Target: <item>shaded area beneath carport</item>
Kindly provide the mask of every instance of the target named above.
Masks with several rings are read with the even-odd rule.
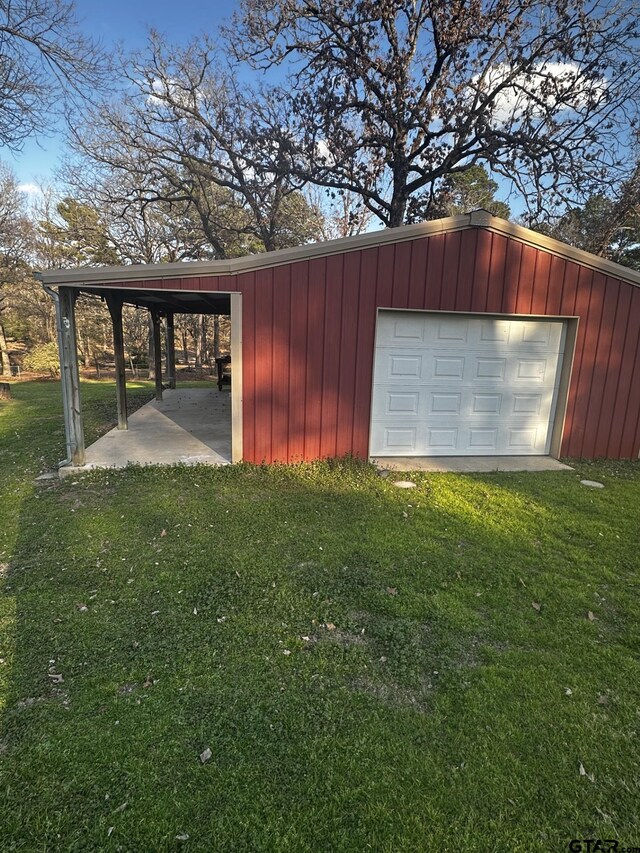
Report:
[[[130,416],[128,430],[113,429],[86,449],[86,462],[85,466],[60,468],[60,476],[67,476],[98,468],[121,468],[131,463],[142,465],[197,464],[225,465],[231,463],[231,402],[229,391],[219,391],[215,388],[197,389],[165,390],[162,401],[151,401]]]
[[[570,467],[549,456],[464,456],[450,457],[440,456],[438,457],[376,457],[371,460],[376,466],[382,469],[394,471],[417,471],[463,473],[483,473],[499,471],[512,472],[522,472],[574,470]]]

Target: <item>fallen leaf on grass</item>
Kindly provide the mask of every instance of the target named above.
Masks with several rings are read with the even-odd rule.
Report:
[[[161,534],[160,532],[160,537],[165,537],[167,534],[166,529],[162,529]]]
[[[200,760],[203,764],[209,761],[212,757],[212,752],[210,748],[206,748],[200,755]]]
[[[387,587],[386,592],[390,595],[394,596],[397,595],[397,588],[395,588]]]
[[[329,622],[325,624],[325,626],[329,631],[335,630],[335,624],[330,622]]]
[[[532,607],[538,612],[542,611],[541,610],[541,604],[538,602],[532,602]]]
[[[285,656],[289,656],[291,653],[291,651],[287,649],[285,649],[284,648],[283,653]]]
[[[609,701],[609,700],[608,696],[603,694],[599,694],[597,698],[597,703],[601,705],[608,705]]]
[[[81,612],[86,612],[88,609],[87,605],[83,603],[76,603],[76,608]]]
[[[573,692],[571,688],[567,687],[566,689],[565,687],[565,695],[570,696],[574,693]]]
[[[126,808],[128,804],[128,801],[126,801],[123,803],[115,809],[113,813],[115,814],[116,813],[123,812]]]
[[[115,828],[116,827],[112,826],[108,828],[107,833],[107,837],[110,837],[112,834]]]
[[[151,677],[152,676],[147,676],[146,680],[143,683],[143,688],[148,688],[152,686],[153,686],[153,681]]]
[[[179,834],[175,836],[175,840],[180,843],[186,842],[189,838],[189,834],[187,833],[179,833]]]
[[[587,778],[593,783],[595,782],[595,777],[593,773],[587,773],[587,772],[582,763],[580,761],[579,766],[579,772],[580,776],[583,776]]]
[[[49,677],[54,685],[55,684],[63,683],[64,681],[63,675],[61,674],[49,673]]]
[[[597,617],[595,615],[592,611],[589,610],[587,613],[587,619],[590,621],[595,621]]]

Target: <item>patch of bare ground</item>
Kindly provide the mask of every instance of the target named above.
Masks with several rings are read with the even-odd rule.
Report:
[[[48,694],[34,697],[27,697],[16,702],[15,708],[20,711],[26,710],[36,705],[49,702],[58,702],[67,709],[70,705],[70,700],[68,694],[63,690],[53,687]]]
[[[323,637],[326,641],[336,643],[345,647],[358,646],[363,646],[367,644],[367,639],[363,633],[356,633],[338,628],[325,632],[325,636]]]
[[[394,682],[376,682],[364,676],[355,680],[352,684],[353,691],[364,693],[372,696],[388,707],[407,708],[419,713],[428,713],[431,709],[430,699],[434,690],[432,682],[426,682],[417,689],[412,689]]]

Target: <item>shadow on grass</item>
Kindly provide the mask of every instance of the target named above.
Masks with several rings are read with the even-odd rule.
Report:
[[[603,567],[598,531],[564,475],[419,476],[417,489],[404,493],[363,465],[344,463],[289,467],[129,469],[46,485],[26,497],[4,594],[7,635],[14,639],[6,657],[7,697],[2,723],[0,847],[10,850],[172,850],[186,834],[190,850],[445,850],[451,839],[471,850],[547,850],[553,842],[614,829],[599,814],[606,812],[618,831],[637,831],[635,773],[637,758],[628,750],[637,681],[628,583],[614,577],[629,553],[619,539]],[[624,633],[611,643],[609,613],[624,621]],[[580,761],[599,780],[596,786],[578,774]],[[203,764],[198,757],[208,747],[212,757]],[[582,542],[566,541],[581,528]]]

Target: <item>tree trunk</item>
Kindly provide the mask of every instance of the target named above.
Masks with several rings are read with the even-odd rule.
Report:
[[[153,323],[151,314],[149,311],[148,320],[148,378],[151,380],[155,380],[155,349],[154,342]]]
[[[202,353],[200,333],[200,328],[199,324],[196,324],[193,329],[192,334],[194,344],[195,358],[195,363],[194,365],[195,369],[201,368],[202,364]]]
[[[182,346],[184,358],[184,362],[188,369],[189,365],[188,338],[187,332],[183,329],[181,332]]]
[[[220,358],[220,320],[219,315],[215,314],[213,320],[213,347],[214,359]]]
[[[4,329],[2,324],[0,321],[0,375],[10,375],[10,365],[9,356]]]
[[[85,370],[89,370],[91,366],[91,351],[89,335],[85,333],[84,340],[85,344],[83,354],[83,362]]]
[[[404,191],[404,187],[400,187],[393,195],[390,204],[389,210],[388,227],[393,228],[402,226],[404,223],[407,205],[407,198]]]
[[[10,387],[11,389],[10,383],[0,382],[0,400],[8,400],[11,398],[11,394]]]
[[[201,364],[203,369],[208,362],[208,319],[206,315],[200,315],[200,331],[201,353]]]

